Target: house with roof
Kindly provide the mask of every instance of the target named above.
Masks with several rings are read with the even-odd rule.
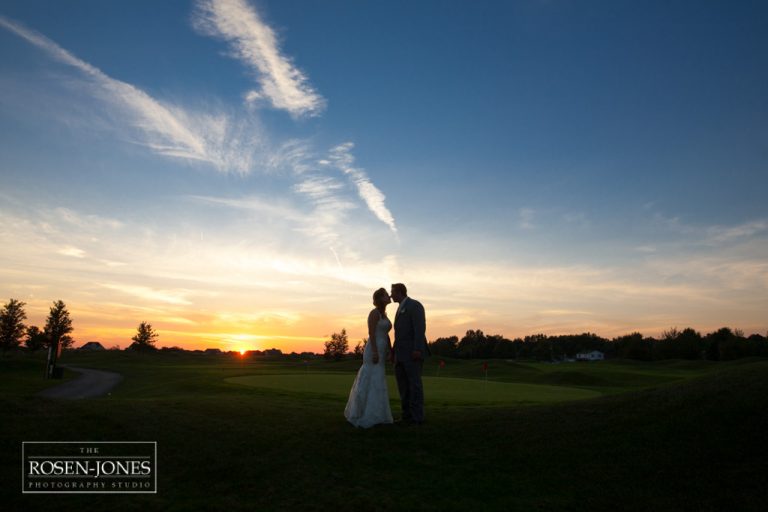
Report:
[[[100,342],[96,341],[90,341],[79,347],[79,350],[92,351],[102,351],[106,350],[105,348]]]
[[[604,352],[597,350],[586,352],[581,352],[576,355],[576,361],[597,361],[604,360]]]

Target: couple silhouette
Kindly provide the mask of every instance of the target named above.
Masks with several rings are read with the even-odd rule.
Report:
[[[389,294],[383,287],[373,292],[373,308],[368,317],[368,339],[363,352],[363,361],[351,389],[344,413],[347,420],[356,427],[368,428],[375,425],[395,423],[390,407],[386,378],[385,361],[392,362],[400,398],[402,414],[399,423],[405,425],[421,425],[424,421],[424,398],[422,376],[424,360],[430,353],[426,338],[425,310],[420,302],[407,296],[407,287],[401,283],[394,283]],[[387,315],[386,308],[393,301],[399,304],[393,323]],[[394,344],[390,345],[390,332],[394,325]]]

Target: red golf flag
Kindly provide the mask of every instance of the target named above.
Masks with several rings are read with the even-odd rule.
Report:
[[[439,364],[440,368],[444,368],[445,366],[445,364],[444,360],[440,360]]]
[[[483,370],[487,372],[488,368],[488,364],[489,363],[485,362],[483,364]]]

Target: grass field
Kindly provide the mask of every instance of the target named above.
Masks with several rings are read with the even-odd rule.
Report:
[[[418,429],[385,426],[359,431],[345,422],[342,411],[359,362],[247,361],[223,355],[101,353],[65,353],[65,363],[121,372],[126,380],[107,397],[78,401],[49,401],[33,395],[50,382],[41,381],[42,359],[18,355],[0,359],[0,452],[1,504],[3,510],[515,510],[765,510],[768,499],[768,360],[744,360],[727,363],[676,361],[657,363],[622,361],[553,364],[490,361],[486,383],[479,362],[449,360],[438,376],[436,357],[425,366],[426,424]],[[159,493],[155,495],[22,495],[20,491],[21,440],[145,440],[158,442]],[[396,391],[390,382],[393,413],[399,415]]]
[[[474,379],[446,377],[423,377],[424,392],[434,404],[448,406],[453,405],[528,404],[558,402],[599,396],[600,392],[572,387],[490,381]],[[249,386],[269,389],[318,394],[326,394],[338,397],[347,397],[350,389],[350,376],[346,374],[310,373],[270,375],[256,375],[227,378],[228,382]],[[393,400],[392,408],[398,408],[398,394],[394,377],[391,375],[387,378],[389,395]]]

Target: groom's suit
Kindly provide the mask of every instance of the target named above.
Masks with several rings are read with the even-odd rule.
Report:
[[[419,423],[424,421],[423,402],[423,388],[421,376],[423,365],[423,359],[430,353],[425,334],[426,326],[424,306],[416,300],[406,297],[400,304],[394,323],[395,337],[393,348],[395,359],[395,374],[401,400],[402,416],[404,420]],[[420,351],[422,358],[415,362],[412,357],[412,351]]]

